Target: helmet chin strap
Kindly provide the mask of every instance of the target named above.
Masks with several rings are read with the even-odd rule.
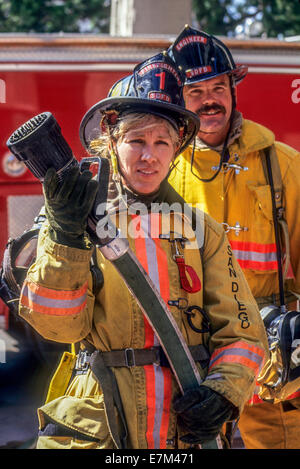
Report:
[[[119,195],[121,200],[124,205],[125,208],[128,209],[128,204],[125,195],[124,185],[123,184],[119,164],[118,157],[118,153],[114,146],[114,142],[111,133],[109,125],[107,125],[107,131],[109,138],[109,152],[111,160],[112,166],[112,178],[116,186]]]
[[[220,157],[218,168],[211,178],[201,178],[193,171],[193,167],[195,150],[196,142],[196,138],[194,139],[191,160],[191,171],[194,176],[198,179],[203,182],[211,182],[217,177],[220,172],[222,168],[223,162],[225,161],[225,157],[227,150],[227,146],[230,134],[232,129],[234,114],[236,107],[236,103],[234,79],[233,76],[229,75],[232,100],[232,108],[230,117],[229,122],[230,123],[228,131],[225,138],[222,150]],[[215,131],[210,133],[216,133]]]

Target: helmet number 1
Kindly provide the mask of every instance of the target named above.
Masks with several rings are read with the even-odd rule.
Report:
[[[160,84],[159,86],[161,90],[164,90],[165,86],[165,72],[163,71],[160,73],[155,74],[155,76],[160,77]]]

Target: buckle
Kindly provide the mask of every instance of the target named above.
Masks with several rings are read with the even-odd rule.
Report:
[[[225,162],[222,165],[222,170],[221,170],[223,173],[227,173],[230,169],[234,169],[235,173],[235,174],[239,174],[242,171],[246,171],[250,168],[246,167],[244,167],[238,164]],[[214,166],[213,165],[212,170],[218,170],[219,166]]]
[[[79,351],[79,354],[78,352],[75,368],[75,370],[81,371],[85,371],[89,368],[90,358],[90,354],[86,351]]]
[[[238,236],[241,231],[248,231],[248,227],[242,227],[238,221],[237,221],[235,225],[236,226],[231,226],[227,223],[225,222],[221,223],[223,226],[226,233],[227,233],[231,230],[233,230],[235,231],[235,235]]]
[[[168,300],[168,305],[172,306],[176,306],[178,309],[183,310],[187,308],[188,306],[188,300],[186,298],[180,297],[176,300]]]
[[[156,356],[158,357],[158,361],[153,364],[158,365],[162,367],[170,367],[170,365],[166,355],[162,347],[160,345],[158,348],[157,346]]]
[[[155,357],[153,361],[152,360],[152,365],[157,366],[161,366],[161,347],[159,346],[155,346],[151,348],[150,347],[149,351],[154,352]]]
[[[127,348],[124,350],[125,360],[125,366],[130,367],[136,366],[134,350],[133,348]]]

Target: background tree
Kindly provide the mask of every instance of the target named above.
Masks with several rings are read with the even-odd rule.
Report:
[[[215,35],[234,36],[238,33],[243,33],[246,35],[272,37],[291,36],[300,34],[300,4],[299,0],[193,0],[193,7],[199,27],[208,32]]]
[[[300,35],[300,0],[192,0],[194,13],[196,18],[196,26],[212,34],[224,36],[234,36],[238,34],[246,36],[259,36],[276,37]],[[59,32],[76,33],[80,32],[103,33],[109,33],[110,9],[111,0],[0,0],[0,32],[16,32],[55,33]],[[148,0],[154,3],[161,0]]]
[[[107,33],[109,30],[110,4],[110,0],[8,0],[0,0],[0,32],[24,32],[47,33],[61,32],[76,33],[80,32]]]

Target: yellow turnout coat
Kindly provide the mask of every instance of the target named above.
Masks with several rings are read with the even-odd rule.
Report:
[[[203,247],[188,243],[195,237],[190,224],[185,225],[185,237],[187,241],[183,250],[185,264],[193,268],[201,283],[197,292],[189,293],[182,288],[173,250],[164,227],[164,214],[147,214],[134,217],[134,226],[142,234],[138,237],[128,237],[131,248],[155,284],[175,319],[188,345],[204,344],[210,355],[209,363],[203,368],[197,364],[205,385],[217,391],[234,404],[240,412],[253,391],[256,377],[264,362],[268,352],[264,327],[254,300],[221,226],[208,216],[203,214]],[[20,315],[45,338],[59,342],[76,343],[86,338],[99,351],[149,348],[158,345],[156,336],[124,282],[111,263],[97,249],[97,260],[104,277],[104,286],[96,297],[92,293],[90,266],[91,251],[72,248],[54,243],[48,236],[48,228],[46,223],[40,233],[36,262],[30,267],[22,292],[20,303]],[[179,388],[169,367],[149,364],[145,366],[117,367],[111,368],[117,381],[128,429],[127,447],[140,449],[186,447],[179,440],[180,432],[172,406],[172,398],[179,393]],[[38,448],[115,448],[108,428],[101,386],[89,368],[85,373],[75,375],[64,394],[47,403],[38,411],[41,431],[49,421],[58,430],[50,435],[39,436]],[[192,304],[205,309],[210,321],[210,333],[200,333],[190,327],[185,309]],[[202,316],[198,311],[191,319],[195,327],[201,330]]]

